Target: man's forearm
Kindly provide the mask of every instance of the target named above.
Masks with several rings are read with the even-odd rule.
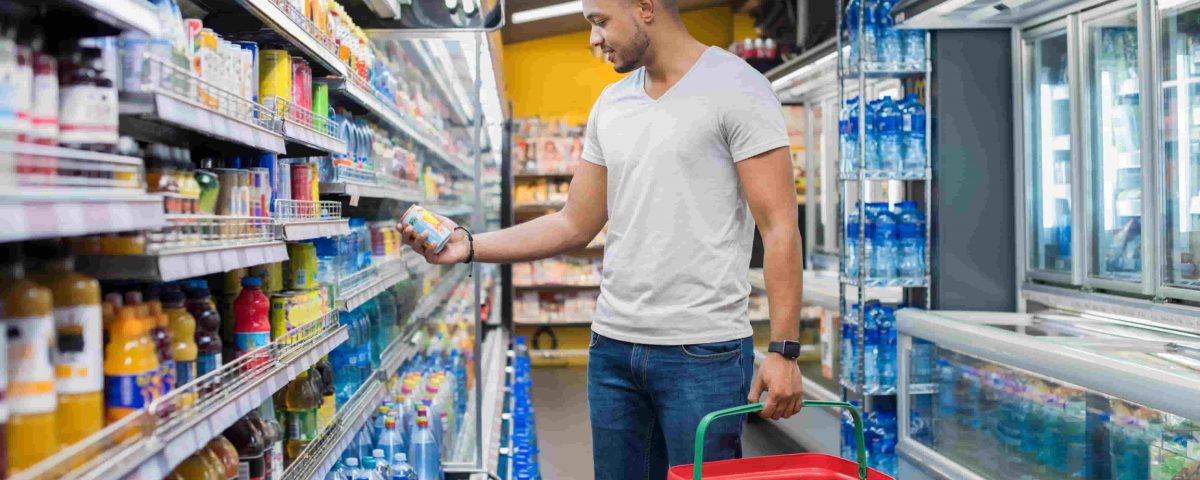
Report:
[[[802,298],[802,271],[800,235],[794,228],[782,228],[783,231],[762,232],[764,244],[764,276],[766,284],[770,317],[771,335],[772,341],[795,340],[799,339],[799,321]]]
[[[562,211],[554,214],[546,216],[502,230],[480,234],[475,237],[475,261],[487,263],[508,263],[528,261],[545,258],[572,251],[584,247],[592,238],[584,229],[575,225]]]

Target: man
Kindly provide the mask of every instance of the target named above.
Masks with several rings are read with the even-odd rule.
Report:
[[[480,234],[471,240],[459,229],[440,254],[426,251],[410,226],[403,227],[403,238],[434,264],[474,261],[505,263],[540,259],[582,248],[609,222],[602,281],[589,352],[588,391],[597,480],[663,479],[669,466],[692,463],[696,424],[708,412],[759,400],[765,390],[764,418],[787,418],[800,411],[801,375],[795,362],[801,294],[801,250],[788,139],[780,105],[765,79],[740,59],[719,48],[704,46],[687,33],[674,0],[583,0],[584,15],[592,25],[590,44],[601,49],[619,73],[633,73],[606,88],[591,110],[582,159],[576,168],[564,210],[505,230]],[[747,279],[755,223],[763,236],[773,349],[787,351],[768,354],[755,377],[752,332],[746,315],[750,289]],[[741,418],[714,421],[706,437],[705,461],[740,457]]]

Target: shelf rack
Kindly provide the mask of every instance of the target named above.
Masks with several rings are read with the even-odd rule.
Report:
[[[889,66],[871,62],[863,46],[862,34],[857,35],[860,53],[853,64],[845,57],[852,46],[845,45],[843,35],[847,1],[838,1],[836,45],[838,81],[837,107],[845,105],[849,90],[859,95],[858,136],[857,156],[849,172],[842,166],[845,159],[838,155],[838,239],[842,244],[839,256],[838,306],[841,319],[850,320],[851,304],[864,305],[868,298],[867,291],[876,288],[899,287],[906,289],[922,289],[924,293],[920,307],[931,308],[932,302],[929,275],[916,279],[873,279],[866,277],[870,263],[866,256],[866,228],[858,228],[857,262],[856,275],[848,275],[846,249],[848,244],[846,224],[851,212],[855,212],[862,223],[866,222],[866,204],[870,199],[869,185],[873,182],[907,182],[900,185],[908,198],[919,194],[927,224],[925,231],[925,266],[930,266],[931,229],[927,222],[932,219],[932,152],[930,146],[933,109],[930,84],[932,69],[930,35],[925,33],[925,59],[921,65]],[[925,151],[926,165],[919,175],[868,169],[866,161],[866,108],[868,97],[867,79],[920,78],[926,118],[925,127]],[[875,397],[894,396],[894,392],[866,394],[861,379],[865,379],[865,322],[858,320],[856,358],[859,383],[851,384],[843,380],[841,395],[842,399],[861,398],[865,412],[873,410]],[[859,24],[847,27],[862,32],[863,13],[861,4],[857,16]],[[900,295],[914,300],[917,295]],[[841,344],[840,332],[837,343]]]
[[[121,279],[165,282],[196,277],[269,263],[281,262],[288,259],[286,244],[280,241],[268,241],[256,243],[191,249],[183,249],[154,254],[133,255],[79,256],[75,264],[78,270],[102,280],[114,280]]]
[[[246,414],[250,412],[348,338],[347,327],[338,325],[338,313],[332,310],[319,319],[296,329],[264,346],[229,362],[156,400],[147,408],[122,419],[31,468],[8,478],[16,480],[67,478],[84,480],[137,479],[161,479],[185,459]]]
[[[380,293],[409,278],[409,273],[402,261],[394,260],[385,263],[374,265],[344,279],[339,287],[334,307],[344,311],[354,310]],[[343,289],[342,285],[347,285]]]

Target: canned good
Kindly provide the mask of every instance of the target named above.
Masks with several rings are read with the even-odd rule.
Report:
[[[319,132],[325,134],[329,134],[326,124],[326,119],[329,114],[329,92],[328,85],[324,83],[318,82],[313,84],[312,89],[312,103],[311,107],[313,114],[313,128]]]
[[[270,169],[261,167],[250,168],[250,173],[252,177],[253,187],[252,194],[255,198],[252,203],[256,202],[259,206],[255,211],[255,216],[260,217],[269,217],[271,208],[270,202],[272,193],[271,188]]]
[[[448,242],[452,233],[449,227],[425,208],[419,205],[412,205],[404,214],[401,219],[402,223],[413,227],[417,235],[429,234],[424,243],[425,248],[431,250],[435,253],[440,253]]]
[[[290,164],[289,167],[291,187],[291,200],[295,201],[295,211],[291,214],[305,217],[311,214],[311,204],[307,203],[312,201],[310,184],[311,180],[310,176],[311,172],[307,164]]]
[[[232,216],[239,215],[237,169],[218,168],[212,170],[217,174],[219,189],[217,198],[215,211],[217,215]]]
[[[287,245],[288,257],[285,284],[285,288],[300,290],[315,288],[316,283],[317,258],[315,245],[308,243],[295,243]]]
[[[305,114],[304,112],[312,110],[312,71],[306,60],[300,57],[291,57],[292,74],[291,93],[291,101],[298,109],[292,113],[292,119],[302,125],[311,125],[311,116]]]
[[[251,267],[250,274],[262,278],[262,283],[261,290],[268,295],[283,290],[283,262],[273,262],[265,264]]]
[[[297,292],[284,291],[270,295],[270,304],[269,317],[271,328],[271,339],[276,340],[284,336],[289,331],[295,327],[291,320],[291,312],[293,303],[296,296]]]
[[[276,116],[284,114],[285,105],[280,100],[291,101],[292,83],[292,73],[291,58],[286,50],[259,50],[259,94],[265,104],[270,105],[273,101]],[[280,99],[267,101],[273,97]]]

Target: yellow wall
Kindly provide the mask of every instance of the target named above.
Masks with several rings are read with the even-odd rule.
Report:
[[[588,30],[505,45],[503,55],[508,98],[512,101],[514,117],[540,117],[552,119],[563,119],[569,123],[580,124],[585,123],[592,104],[606,86],[624,77],[615,72],[610,64],[592,55]],[[734,16],[728,7],[723,6],[684,12],[682,17],[691,34],[703,43],[725,48],[733,41]]]
[[[732,18],[733,41],[741,41],[747,38],[757,38],[757,34],[755,31],[754,19],[750,15],[744,14],[734,14]]]

